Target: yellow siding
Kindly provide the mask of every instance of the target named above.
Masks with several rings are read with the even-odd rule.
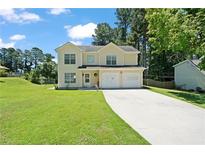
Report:
[[[98,59],[98,53],[96,52],[87,52],[89,53],[85,52],[83,54],[83,65],[98,65],[98,61],[99,57]],[[89,55],[93,55],[95,60],[94,59],[94,63],[92,64],[88,64],[87,59],[88,54]]]
[[[94,55],[95,57],[95,61],[92,65],[106,65],[106,56],[109,55],[116,55],[117,59],[117,65],[136,65],[137,63],[137,59],[138,57],[136,53],[125,52],[113,44],[109,44],[100,50],[95,52],[83,52],[76,46],[72,44],[65,44],[65,45],[57,49],[58,55],[58,86],[61,87],[82,87],[84,81],[83,74],[85,71],[79,70],[78,67],[82,65],[91,65],[87,63],[87,55]],[[76,54],[76,63],[75,65],[69,64],[64,64],[64,54],[68,54],[66,53],[71,53]],[[64,74],[67,73],[76,73],[76,83],[74,84],[65,84],[64,79]],[[98,71],[89,71],[85,70],[90,73],[90,76],[91,86],[95,86],[97,83],[99,79],[99,73],[98,76],[94,78],[94,73],[98,73],[100,72]]]
[[[126,65],[137,65],[137,58],[138,58],[136,53],[131,53],[127,54],[124,54],[125,62],[124,60],[125,64]]]
[[[113,45],[109,45],[105,47],[99,51],[99,61],[100,65],[106,65],[106,56],[109,55],[116,55],[117,59],[117,65],[124,65],[124,54],[125,54],[122,50],[117,47]]]
[[[71,44],[67,44],[69,45],[64,45],[64,46],[58,49],[58,86],[61,87],[68,87],[66,86],[73,87],[81,87],[82,85],[82,75],[81,71],[78,71],[78,66],[82,65],[82,53],[79,48]],[[67,54],[70,53],[76,54],[76,64],[64,64],[64,54]],[[69,84],[65,84],[64,79],[64,74],[67,73],[76,73],[76,83]]]

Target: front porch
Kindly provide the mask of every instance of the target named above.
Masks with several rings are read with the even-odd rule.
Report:
[[[87,70],[85,69],[80,71],[82,71],[82,87],[84,88],[88,88],[99,87],[99,70]]]
[[[80,70],[82,74],[82,87],[85,88],[93,88],[91,87],[98,88],[139,88],[143,86],[143,73],[144,69],[143,67],[131,66],[114,66],[110,67],[94,66],[90,66],[88,67],[79,67],[78,70]]]

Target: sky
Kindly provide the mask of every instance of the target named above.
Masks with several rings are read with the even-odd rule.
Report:
[[[37,47],[41,49],[46,53],[50,53],[56,57],[55,48],[67,42],[71,42],[77,45],[90,45],[92,41],[92,35],[98,23],[105,22],[109,23],[111,27],[115,27],[114,23],[116,20],[115,13],[115,9],[5,9],[0,9],[0,48],[5,47],[10,47],[19,48],[23,50],[27,49],[31,49],[33,47]]]

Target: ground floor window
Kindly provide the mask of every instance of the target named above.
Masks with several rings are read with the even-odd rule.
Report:
[[[76,83],[76,73],[65,73],[65,83]]]

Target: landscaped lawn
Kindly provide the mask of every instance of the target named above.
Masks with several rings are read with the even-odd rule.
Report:
[[[193,92],[182,91],[176,90],[167,89],[154,87],[148,87],[151,91],[159,93],[172,97],[185,101],[198,106],[204,108],[205,108],[205,94]]]
[[[70,90],[48,90],[51,86],[40,85],[36,85],[19,78],[0,78],[0,144],[150,144],[130,127],[114,113],[105,101],[102,92],[92,91]]]

